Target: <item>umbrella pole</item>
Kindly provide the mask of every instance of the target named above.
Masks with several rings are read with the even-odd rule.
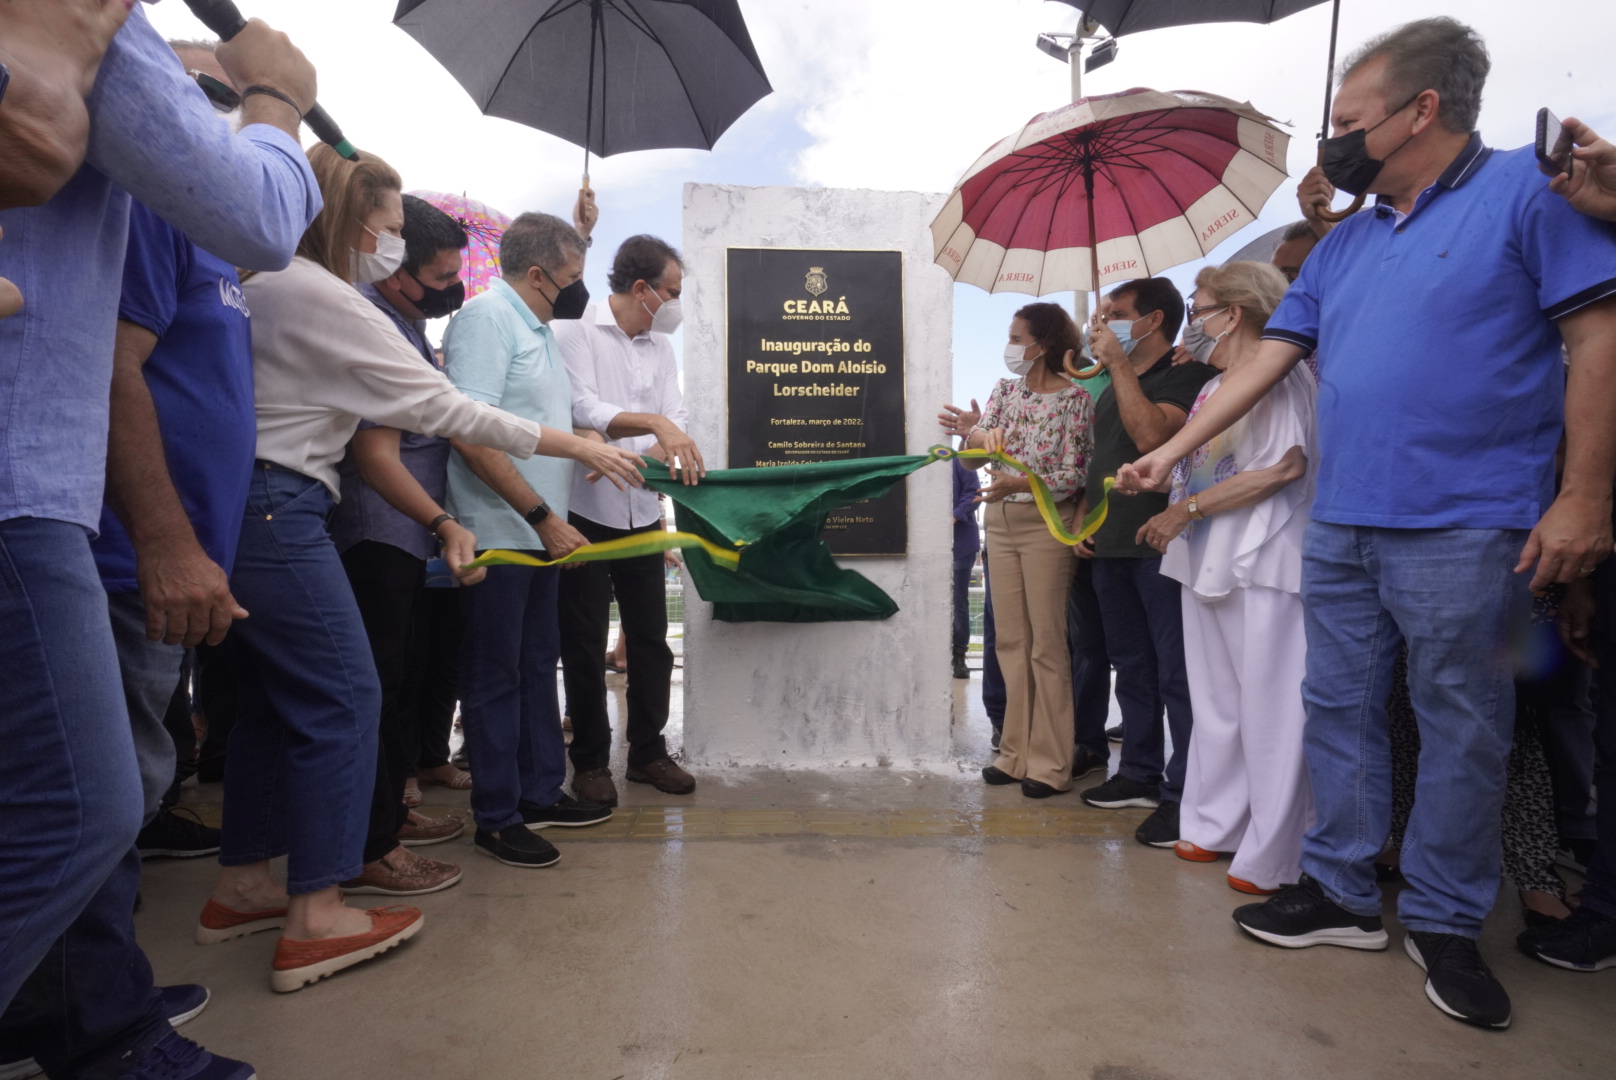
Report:
[[[1323,144],[1330,130],[1333,85],[1340,6],[1340,0],[1333,0],[1332,17],[1323,119],[1319,140],[1318,164],[1323,164]],[[1320,219],[1331,224],[1338,223],[1358,212],[1364,205],[1366,195],[1358,195],[1348,207],[1341,211],[1335,211],[1326,207],[1319,212]]]
[[[591,0],[591,25],[588,88],[586,94],[586,125],[584,143],[584,161],[583,188],[589,187],[589,171],[590,143],[593,132],[592,112],[596,50],[596,39],[600,30],[601,8],[601,0]]]

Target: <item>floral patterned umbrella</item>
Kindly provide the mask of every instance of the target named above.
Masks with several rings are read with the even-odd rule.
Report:
[[[410,192],[459,221],[467,231],[469,238],[460,275],[465,286],[467,299],[489,287],[490,282],[499,275],[499,240],[511,219],[481,201],[448,193],[420,190]]]

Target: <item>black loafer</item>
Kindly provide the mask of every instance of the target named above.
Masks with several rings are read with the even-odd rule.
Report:
[[[1010,785],[1017,782],[1015,778],[991,765],[983,768],[980,772],[985,783],[996,786]]]
[[[1062,793],[1059,789],[1035,780],[1026,779],[1021,782],[1022,793],[1026,798],[1043,799]]]

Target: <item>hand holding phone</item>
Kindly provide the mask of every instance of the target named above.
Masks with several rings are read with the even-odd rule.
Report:
[[[1535,150],[1540,169],[1546,175],[1552,177],[1569,174],[1571,170],[1573,139],[1572,133],[1551,110],[1545,107],[1540,109],[1537,114]]]

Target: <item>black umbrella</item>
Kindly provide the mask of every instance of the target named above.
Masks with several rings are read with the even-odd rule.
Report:
[[[1058,0],[1081,10],[1085,18],[1096,21],[1115,37],[1148,30],[1203,23],[1237,21],[1268,24],[1326,2],[1322,0]],[[1322,125],[1319,137],[1321,142],[1329,133],[1340,6],[1340,0],[1329,0],[1333,5]],[[1361,209],[1365,198],[1359,195],[1347,210],[1339,212],[1324,210],[1319,215],[1326,221],[1340,221]]]
[[[721,134],[753,104],[772,91],[735,0],[400,0],[393,21],[428,49],[471,95],[483,112],[543,130],[584,147],[586,176],[590,151],[602,157],[634,150],[666,148],[711,149]]]

